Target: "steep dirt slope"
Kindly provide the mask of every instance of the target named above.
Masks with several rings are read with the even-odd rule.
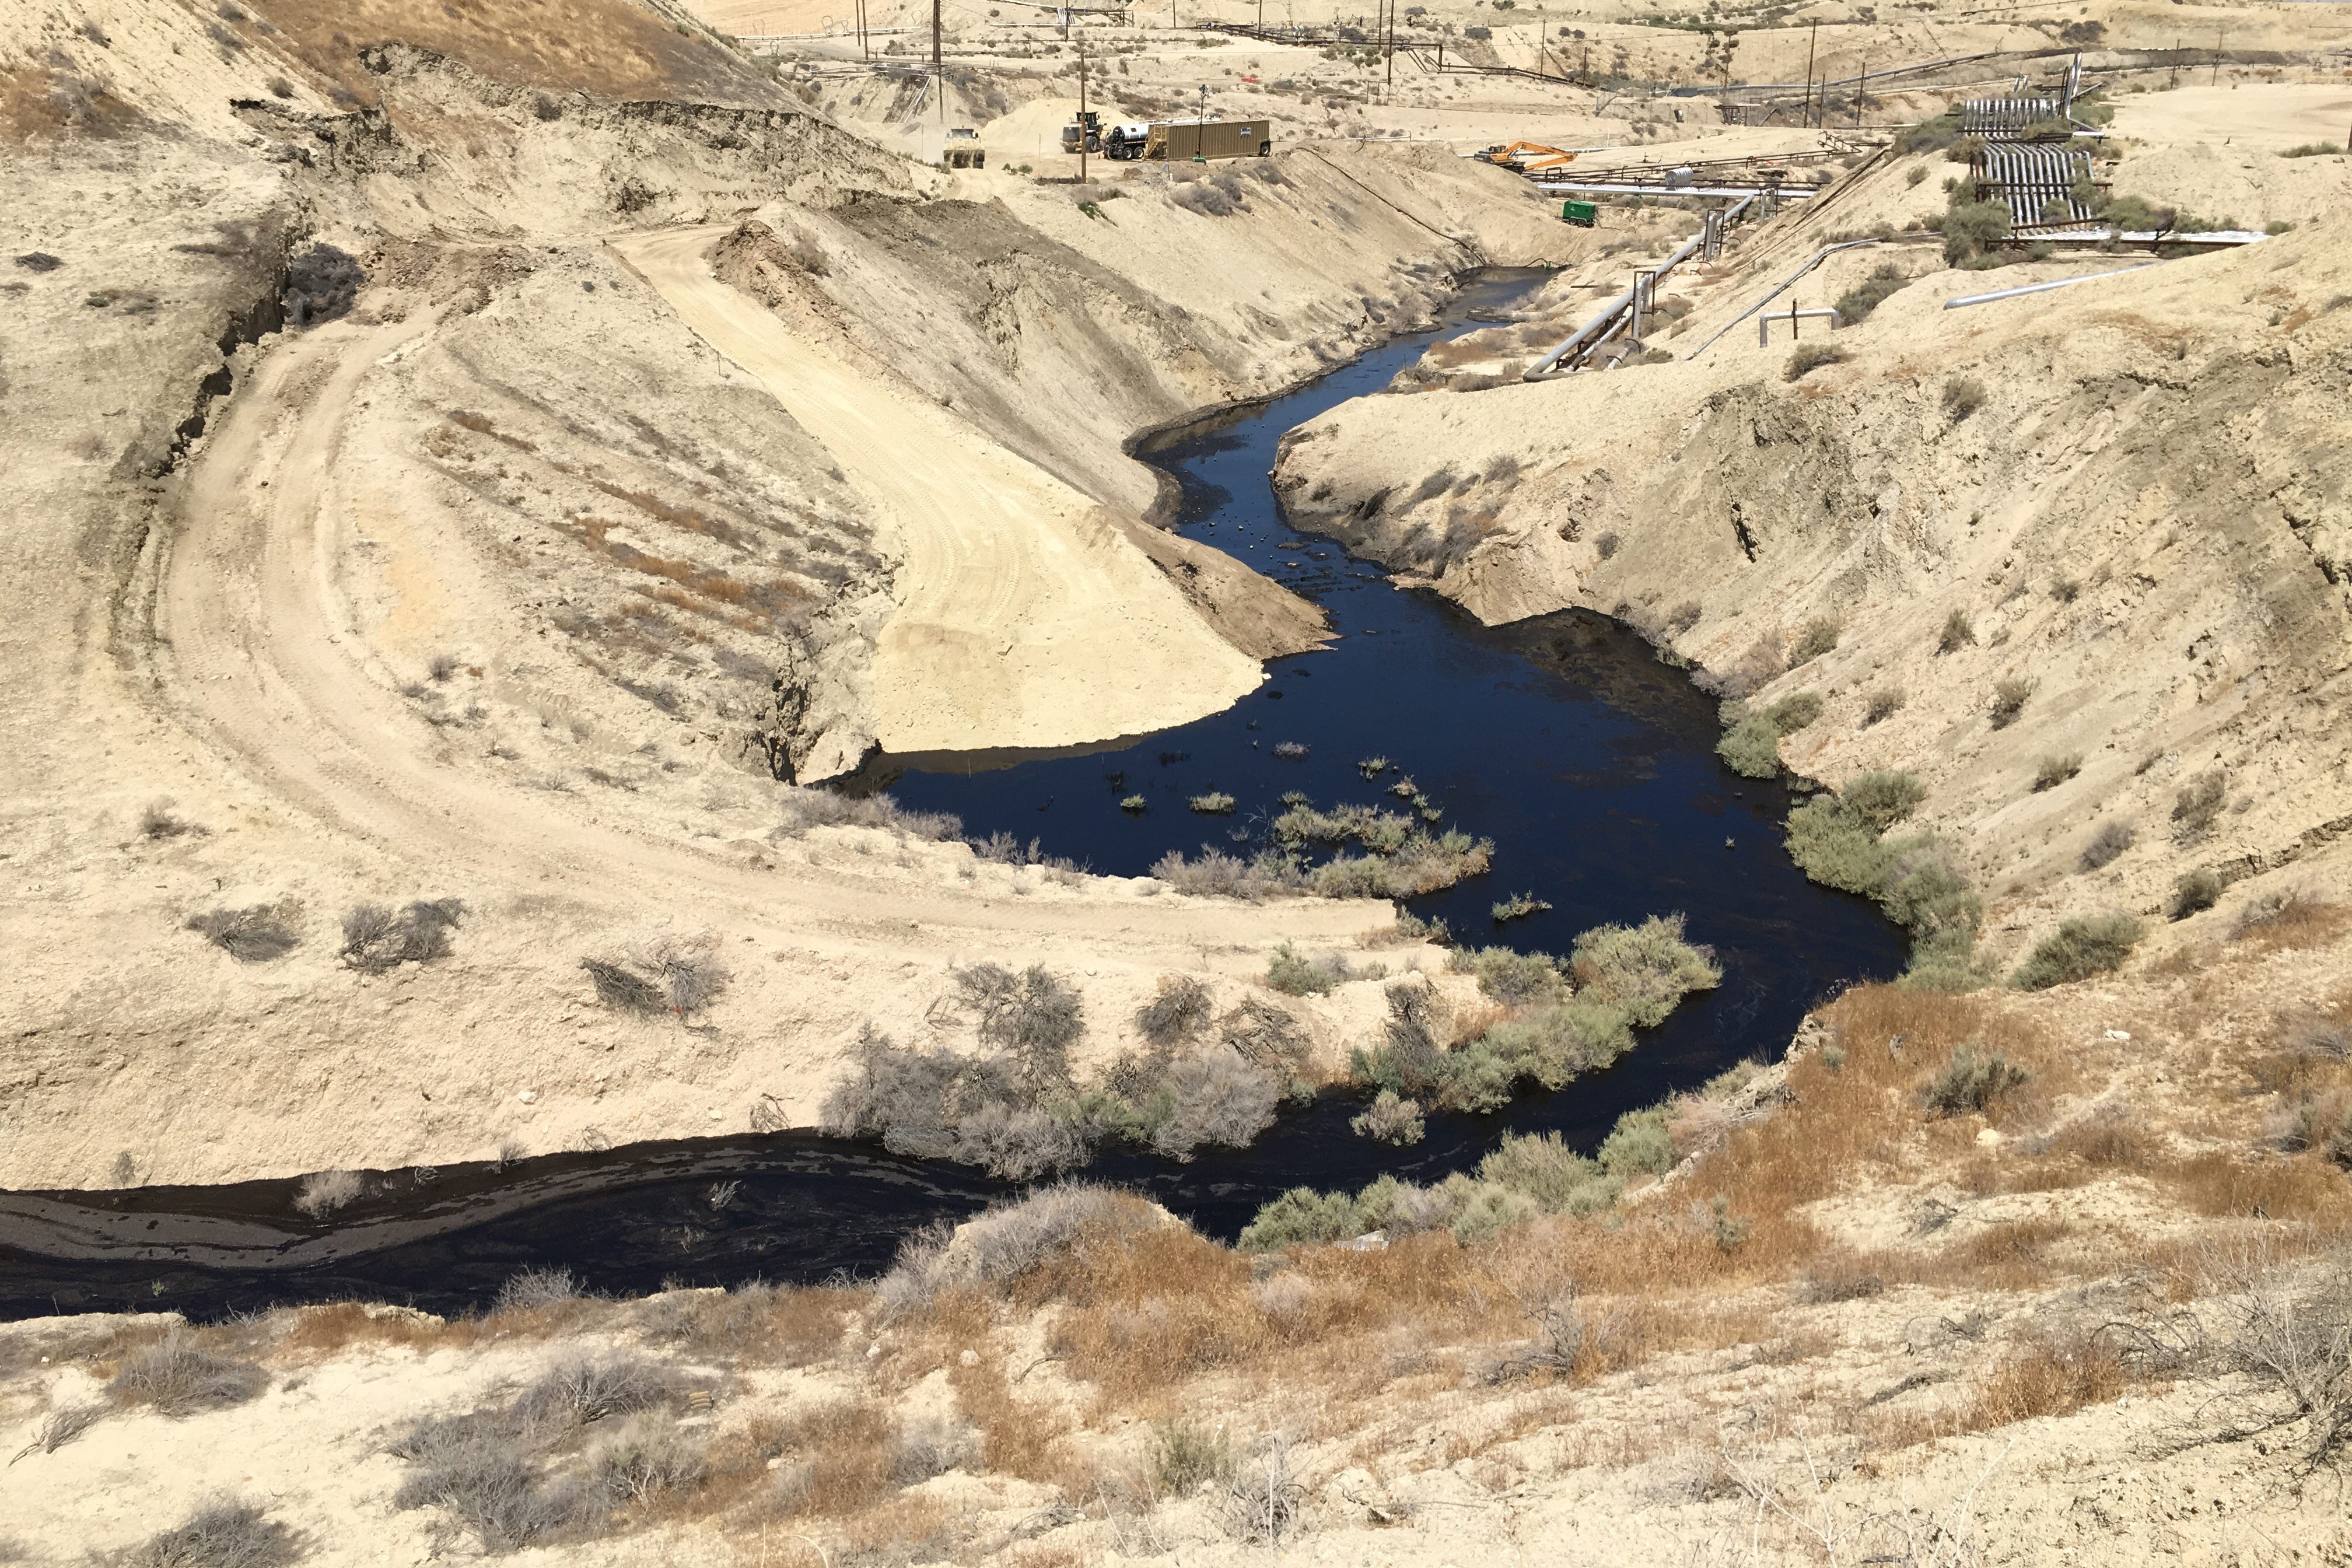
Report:
[[[1827,700],[1826,715],[1784,742],[1790,765],[1833,783],[1869,768],[1906,767],[1929,782],[1926,818],[1954,829],[1988,895],[2004,952],[2059,913],[2165,908],[2176,873],[2199,864],[2230,876],[2284,868],[2331,844],[2345,826],[2347,757],[2329,740],[2347,659],[2346,486],[2340,403],[2352,331],[2343,219],[2254,247],[2177,262],[2047,296],[1946,313],[1941,300],[2002,281],[1999,274],[1934,273],[1901,290],[1834,345],[1853,358],[1788,383],[1786,343],[1760,353],[1743,327],[1700,360],[1541,384],[1359,401],[1295,434],[1277,484],[1298,521],[1433,576],[1439,588],[1492,620],[1580,603],[1631,618],[1734,690],[1767,701],[1803,689]],[[2177,794],[2213,768],[2226,780],[2229,808],[2210,824],[2174,818]],[[2141,847],[2093,875],[2077,862],[2095,820],[2135,828]],[[1837,646],[1790,671],[1790,651],[1816,622]],[[1999,681],[2032,686],[2012,723],[1992,710]],[[2080,773],[2038,788],[2041,760],[2079,756]],[[1938,652],[1953,614],[1968,619],[1972,639]],[[1865,714],[1879,691],[1901,704],[1879,723]]]

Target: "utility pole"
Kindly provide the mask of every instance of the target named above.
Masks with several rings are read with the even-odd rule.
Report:
[[[2170,64],[2170,69],[2168,86],[2168,90],[2178,87],[2179,64],[2183,40],[2177,37],[2175,48],[2173,52],[2174,58]]]
[[[933,37],[932,65],[934,68],[935,89],[940,99],[941,121],[944,125],[944,85],[941,44],[941,13],[942,0],[933,0],[932,33]]]
[[[1080,185],[1085,185],[1087,178],[1087,64],[1083,44],[1083,37],[1078,37],[1078,83],[1079,87],[1078,148],[1080,158]]]
[[[1387,86],[1392,97],[1394,68],[1396,0],[1389,0],[1386,15],[1386,60]],[[2347,147],[2352,147],[2352,142],[2347,142]]]
[[[2226,33],[2226,29],[2217,31],[2217,43],[2210,81],[2211,85],[2218,85],[2218,75]]]
[[[1858,130],[1862,123],[1863,100],[1866,91],[1867,75],[1867,54],[1863,57],[1862,68],[1854,102],[1854,125]]]
[[[1818,20],[1809,23],[1809,37],[1805,95],[1802,103],[1806,128],[1810,128],[1812,123],[1812,89],[1815,53],[1815,45],[1817,38]]]

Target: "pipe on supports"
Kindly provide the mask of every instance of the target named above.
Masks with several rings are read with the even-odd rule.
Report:
[[[1944,303],[1944,310],[1955,309],[2066,288],[2077,283],[2122,275],[2163,264],[2159,262],[2148,262],[2131,267],[2043,282],[1975,295],[1949,298]]]
[[[1794,322],[1805,319],[1828,318],[1833,330],[1842,326],[1843,322],[1838,311],[1832,308],[1818,308],[1808,310],[1795,310],[1786,312],[1770,312],[1759,317],[1759,347],[1769,346],[1769,328],[1770,323],[1777,321],[1790,321],[1794,331]]]

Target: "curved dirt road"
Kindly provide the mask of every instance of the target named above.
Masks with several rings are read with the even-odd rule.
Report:
[[[757,300],[713,278],[705,255],[723,227],[630,236],[610,243],[707,343],[760,381],[877,504],[896,572],[897,608],[881,635],[873,665],[877,739],[889,752],[1069,744],[1152,731],[1223,710],[1262,681],[1260,666],[1221,637],[1088,499],[952,415],[856,372],[822,347],[799,338]]]
[[[768,929],[809,915],[843,934],[868,922],[903,946],[911,914],[927,923],[1083,934],[1104,942],[1142,937],[1177,944],[1353,931],[1364,924],[1363,906],[1293,904],[1278,921],[1227,905],[1126,898],[1027,905],[1013,921],[984,899],[887,875],[858,876],[829,867],[785,876],[748,864],[742,845],[730,854],[604,820],[585,821],[562,800],[451,763],[335,588],[349,516],[371,514],[373,530],[399,527],[395,508],[368,508],[368,465],[347,451],[346,424],[370,377],[430,334],[429,321],[364,329],[336,326],[285,342],[238,388],[190,473],[181,509],[185,521],[165,568],[156,613],[169,700],[265,791],[330,828],[443,875],[562,894],[591,905],[670,905],[707,921],[741,920]],[[1024,603],[1017,567],[997,602]]]

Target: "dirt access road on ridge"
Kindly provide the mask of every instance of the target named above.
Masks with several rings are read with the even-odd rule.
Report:
[[[1262,668],[1218,636],[1095,502],[948,412],[858,373],[819,346],[798,337],[756,300],[714,279],[706,256],[723,226],[626,237],[610,243],[703,340],[760,382],[820,441],[880,511],[885,550],[897,560],[896,610],[881,633],[873,665],[877,737],[888,752],[1068,744],[1154,731],[1220,710],[1261,683]]]

